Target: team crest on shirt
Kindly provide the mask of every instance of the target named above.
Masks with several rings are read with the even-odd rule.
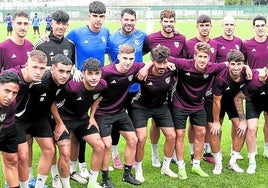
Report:
[[[0,120],[1,124],[6,118],[6,115],[8,114],[4,113],[2,115],[1,113]]]
[[[93,96],[93,100],[96,100],[99,96],[100,93],[95,94]]]
[[[129,76],[128,75],[128,80],[131,81],[133,80],[133,74]]]
[[[104,44],[105,42],[106,44],[106,38],[107,37],[103,36],[101,38]]]
[[[215,53],[215,49],[211,47],[210,49],[211,53]]]
[[[64,49],[63,52],[64,55],[67,56],[69,55],[69,50],[68,49]]]
[[[134,42],[134,43],[137,47],[140,43],[138,39],[135,39]]]
[[[180,45],[180,42],[176,41],[175,43],[174,41],[174,45],[177,49]]]
[[[206,79],[209,77],[209,74],[203,74],[203,78]]]
[[[166,84],[169,84],[171,80],[170,77],[167,77],[165,80]]]
[[[237,44],[236,43],[235,47],[238,51],[240,48],[241,47]]]

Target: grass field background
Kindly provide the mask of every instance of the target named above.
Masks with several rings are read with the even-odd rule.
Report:
[[[223,126],[222,144],[223,162],[224,167],[222,175],[213,175],[212,172],[214,165],[208,163],[203,161],[201,163],[202,168],[210,175],[209,178],[202,178],[196,175],[191,174],[190,158],[189,151],[188,138],[185,139],[185,155],[186,169],[188,173],[188,179],[183,181],[178,179],[172,179],[166,176],[160,175],[160,170],[151,166],[151,151],[149,138],[147,141],[145,155],[143,163],[143,168],[145,180],[141,187],[148,188],[174,188],[181,187],[190,188],[201,187],[199,188],[207,187],[236,188],[240,187],[251,188],[263,188],[268,186],[267,173],[268,166],[267,159],[262,158],[263,146],[263,116],[261,115],[258,132],[258,150],[259,154],[256,158],[257,162],[257,172],[253,175],[249,175],[245,173],[237,174],[234,172],[227,169],[227,165],[230,157],[231,140],[230,133],[231,122],[226,117]],[[176,25],[177,30],[186,36],[187,40],[197,35],[196,22],[192,20],[187,20],[183,21],[179,20]],[[247,39],[252,38],[254,34],[251,21],[238,20],[235,35],[243,39]],[[110,172],[111,180],[115,187],[121,188],[126,187],[135,187],[121,181],[123,170],[117,170]],[[213,38],[222,34],[221,21],[213,21],[213,25],[210,36]],[[34,174],[36,175],[37,164],[39,159],[40,153],[39,147],[34,142],[34,162],[33,160]],[[248,163],[246,148],[245,145],[240,153],[244,156],[244,160],[238,161],[239,165],[245,170],[246,170]],[[106,21],[105,25],[112,33],[121,27],[117,21]],[[0,26],[0,42],[6,39],[6,26],[3,22]],[[68,30],[85,25],[88,22],[70,22]],[[38,38],[33,38],[33,31],[31,25],[26,38],[35,43],[37,42]],[[163,158],[163,145],[164,141],[162,134],[159,144],[159,150],[161,158]],[[121,137],[119,147],[121,155],[121,160],[123,160],[124,141]],[[146,31],[146,22],[142,21],[138,21],[137,28]],[[90,154],[91,150],[87,145],[86,159],[89,167]],[[159,22],[155,20],[154,25],[154,31],[158,31],[161,28]],[[72,181],[71,183],[73,188],[87,187]],[[4,181],[3,174],[0,173],[0,187],[4,187]],[[44,33],[45,23],[42,23],[40,30],[43,35]],[[177,166],[171,163],[171,168],[177,173]],[[46,184],[51,186],[51,176],[49,176]],[[144,59],[145,61],[149,61],[149,57],[147,54]],[[0,172],[2,171],[1,163],[0,165]],[[101,172],[98,179],[101,180]]]

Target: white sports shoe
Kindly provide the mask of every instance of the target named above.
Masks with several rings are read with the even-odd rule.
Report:
[[[86,181],[88,180],[82,177],[81,176],[78,172],[74,171],[70,176],[70,180],[71,179],[83,185],[85,185],[89,182]]]
[[[177,178],[178,176],[179,175],[175,173],[169,168],[163,168],[165,169],[161,168],[161,174],[164,174],[172,178]]]
[[[248,167],[246,172],[249,174],[255,174],[256,172],[256,163],[250,163]]]
[[[235,164],[228,164],[228,168],[238,173],[242,173],[245,171],[243,169],[239,167],[237,163],[233,163]]]
[[[86,163],[79,163],[79,172],[80,176],[86,179],[88,179],[90,175],[90,173],[88,172]]]
[[[143,175],[143,172],[141,171],[137,171],[136,170],[135,175],[136,180],[140,181],[142,184],[145,180],[145,179]]]
[[[161,166],[161,163],[159,157],[157,156],[152,156],[152,166],[158,168],[162,167]]]
[[[111,166],[110,165],[108,170],[110,171],[114,171],[114,168]]]
[[[62,188],[63,187],[60,179],[59,175],[56,175],[52,180],[52,187],[55,188]]]
[[[212,170],[213,174],[218,175],[222,173],[222,165],[220,165],[216,164],[214,169],[213,172]]]

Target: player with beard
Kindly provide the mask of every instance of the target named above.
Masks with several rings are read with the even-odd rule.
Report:
[[[170,52],[170,56],[178,58],[180,57],[182,58],[186,58],[187,53],[186,40],[185,36],[177,31],[175,29],[176,19],[176,15],[174,10],[169,10],[167,9],[160,12],[160,23],[162,27],[163,28],[159,31],[148,35],[145,41],[144,47],[144,51],[147,52],[151,51],[151,50],[159,45],[167,46]],[[159,158],[158,149],[158,141],[160,137],[160,131],[158,127],[156,126],[154,121],[152,121],[152,124],[150,128],[150,134],[152,153],[152,166],[157,167],[161,167],[160,156]],[[169,97],[169,99],[171,94],[170,92]],[[175,80],[172,81],[175,82]]]
[[[151,60],[153,64],[151,68],[148,71],[148,75],[145,81],[140,82],[140,90],[132,100],[132,118],[138,140],[135,160],[136,164],[135,171],[136,169],[136,179],[141,182],[145,181],[143,174],[142,166],[142,162],[144,155],[144,151],[147,135],[147,122],[149,118],[154,118],[156,125],[160,128],[163,133],[165,137],[164,150],[164,157],[163,164],[161,169],[161,173],[173,178],[177,178],[179,176],[171,170],[169,166],[170,166],[171,159],[175,146],[175,138],[176,136],[172,119],[171,113],[169,109],[167,97],[173,85],[172,81],[176,75],[176,71],[169,71],[167,58],[169,57],[169,49],[163,45],[159,45],[151,50]]]

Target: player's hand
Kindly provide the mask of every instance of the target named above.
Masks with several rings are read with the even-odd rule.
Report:
[[[42,39],[40,40],[47,42],[51,41],[50,40],[48,35],[46,34],[45,34],[39,38]]]
[[[238,126],[236,134],[240,137],[243,137],[245,134],[247,129],[247,125],[246,121],[240,121],[239,126]]]
[[[58,141],[60,137],[63,133],[63,132],[67,132],[69,135],[69,132],[65,125],[63,124],[57,124],[54,131],[54,138],[57,142]]]
[[[213,135],[218,136],[216,135],[220,135],[221,129],[221,127],[220,122],[214,122],[212,125],[211,130],[210,128],[210,133]]]
[[[252,80],[252,76],[253,74],[251,68],[247,65],[245,65],[246,71],[246,79],[248,80]]]
[[[168,62],[168,69],[171,71],[175,71],[176,69],[176,67],[174,63]]]
[[[82,74],[80,70],[75,70],[73,74],[73,80],[77,82],[82,81]]]
[[[148,69],[142,69],[144,68],[140,69],[141,70],[137,73],[136,77],[137,75],[138,80],[142,80],[146,81],[148,74]]]

